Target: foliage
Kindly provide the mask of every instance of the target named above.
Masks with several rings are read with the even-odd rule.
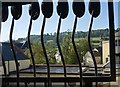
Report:
[[[71,42],[71,33],[69,32],[67,32],[63,37],[62,49],[64,57],[66,64],[78,64],[78,61],[76,57],[76,54],[75,54],[73,46]],[[80,39],[79,42],[77,40],[76,45],[80,60],[82,61],[84,59],[82,59],[85,54],[88,50],[88,44],[87,39]]]
[[[65,61],[66,64],[78,64],[78,59],[77,61],[76,55],[74,51],[73,45],[71,41],[71,32],[65,32],[62,37],[63,37],[61,41],[61,45],[62,51]],[[33,54],[35,61],[36,64],[45,64],[46,62],[46,61],[43,50],[42,46],[40,42],[37,41],[35,42],[31,45],[32,47]],[[56,58],[55,57],[56,52],[58,51],[56,47],[53,45],[55,45],[53,41],[54,40],[51,40],[45,43],[45,45],[47,54],[49,61],[50,64],[56,64],[57,62]],[[84,60],[82,59],[85,54],[88,50],[88,44],[87,39],[84,38],[83,40],[83,38],[78,40],[77,39],[76,44],[77,50],[81,61]],[[30,59],[31,56],[28,48],[25,53],[26,53],[26,56],[27,54]]]
[[[107,29],[99,29],[95,30],[92,30],[91,33],[91,37],[96,37],[94,38],[99,37],[101,38],[102,36],[102,40],[103,39],[107,37],[109,37],[109,30]],[[50,33],[44,34],[44,41],[46,44],[49,40],[53,40],[54,45],[56,46],[56,33],[57,35],[56,31],[54,34],[48,34]],[[85,32],[81,31],[77,31],[75,37],[75,38],[79,39],[80,38],[86,38],[88,34],[88,31]],[[38,35],[31,35],[30,37],[31,43],[38,42],[40,42],[40,37],[42,36]],[[65,35],[66,32],[61,32],[60,35],[60,39],[59,39],[62,44],[62,39],[63,37],[61,36]],[[17,42],[20,42],[26,40],[27,36],[26,38],[17,38],[19,39],[15,41]]]
[[[83,56],[87,53],[88,49],[89,51],[88,42],[86,38],[82,39],[81,39],[77,46],[79,47],[77,47],[78,49],[79,55],[81,59],[82,62],[83,60]]]
[[[71,33],[70,32],[66,32],[63,37],[63,40],[61,46],[63,54],[66,64],[70,64],[74,62],[72,61],[74,57],[73,58],[71,57],[75,55],[69,55],[74,53],[72,53],[73,50],[71,42]]]
[[[55,64],[56,62],[56,60],[55,55],[57,50],[54,46],[53,41],[50,41],[49,43],[48,41],[46,45],[47,55],[49,59],[50,64]]]
[[[35,63],[38,64],[45,64],[46,62],[46,61],[43,50],[41,43],[35,42],[32,44],[33,57],[34,55]],[[52,64],[56,63],[56,60],[54,54],[55,56],[56,50],[53,46],[53,42],[49,42],[46,44],[46,48],[48,59],[49,57],[49,62]],[[26,54],[30,59],[31,56],[28,48],[25,53],[26,53]]]
[[[32,48],[34,59],[36,64],[45,64],[46,63],[44,55],[42,48],[42,45],[40,43],[36,42],[32,44]],[[25,53],[30,59],[31,57],[29,50],[28,48]]]

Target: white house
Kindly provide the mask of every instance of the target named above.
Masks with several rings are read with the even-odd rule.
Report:
[[[9,74],[9,72],[16,71],[15,61],[14,60],[13,53],[11,49],[10,43],[6,42],[2,42],[1,41],[0,46],[2,49],[2,55],[5,62],[7,74]],[[18,61],[19,65],[19,69],[22,70],[20,69],[25,69],[29,67],[30,65],[30,59],[26,56],[22,50],[22,49],[15,45],[14,44],[15,54],[16,52],[16,57]],[[20,47],[20,44],[19,45]]]
[[[91,53],[89,51],[84,55],[83,60],[85,65],[93,66],[94,65]],[[100,49],[102,48],[94,48],[93,51],[95,59],[97,64],[100,64],[101,62],[101,50]]]
[[[56,61],[57,63],[61,63],[61,57],[59,51],[57,51],[55,55]]]

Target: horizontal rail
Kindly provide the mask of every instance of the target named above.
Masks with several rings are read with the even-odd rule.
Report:
[[[110,82],[112,78],[109,76],[103,76],[105,77],[97,76],[88,76],[84,77],[83,75],[83,81],[97,82],[95,81],[100,82]],[[72,78],[74,77],[52,77],[50,78],[51,82],[78,82],[82,79],[81,78],[77,77]],[[35,82],[33,81],[38,82],[44,82],[48,81],[48,78],[46,77],[34,77],[36,78],[30,77],[20,77],[19,80],[21,82]],[[2,80],[5,82],[16,82],[17,78],[15,77],[6,77],[4,78],[3,76]]]
[[[97,65],[96,60],[93,53],[93,49],[91,45],[91,33],[93,21],[93,18],[98,16],[99,11],[93,8],[95,4],[94,2],[94,4],[90,2],[89,11],[90,9],[90,13],[92,16],[90,26],[88,33],[88,43],[90,50],[89,50],[91,54],[93,60],[93,64],[94,66],[91,70],[91,67],[89,67],[85,66],[90,69],[85,69],[86,70],[85,72],[82,70],[83,66],[82,67],[82,62],[79,57],[79,55],[77,51],[77,47],[76,47],[74,39],[75,39],[75,31],[77,27],[77,13],[75,12],[76,17],[73,28],[73,32],[72,40],[73,48],[77,57],[76,57],[79,64],[77,65],[68,65],[65,63],[65,59],[62,50],[60,40],[60,34],[61,26],[63,21],[62,20],[67,17],[69,11],[68,4],[67,0],[63,3],[58,1],[57,12],[59,16],[59,20],[57,30],[56,44],[61,58],[62,65],[52,65],[49,63],[49,59],[47,55],[47,51],[45,47],[44,38],[44,31],[45,23],[46,18],[50,18],[52,16],[53,8],[52,3],[47,3],[45,2],[41,4],[42,10],[43,16],[44,14],[43,25],[41,29],[41,42],[43,49],[44,55],[46,59],[46,65],[42,65],[45,66],[45,71],[39,70],[37,73],[37,67],[39,67],[39,65],[35,65],[35,59],[32,52],[32,48],[30,40],[30,33],[32,24],[32,20],[36,20],[39,16],[39,6],[35,6],[40,4],[39,3],[39,2],[33,4],[32,2],[2,2],[2,7],[6,6],[7,8],[3,8],[5,12],[9,11],[7,6],[14,6],[21,5],[32,4],[29,6],[33,6],[34,7],[30,7],[29,12],[31,17],[28,35],[28,43],[30,50],[31,57],[32,59],[32,63],[31,67],[28,67],[28,70],[19,70],[18,60],[17,60],[15,51],[14,50],[14,46],[12,39],[13,33],[13,29],[14,19],[20,19],[18,18],[21,14],[23,13],[21,13],[16,16],[17,12],[19,13],[18,9],[13,8],[13,24],[11,25],[10,42],[16,66],[16,71],[14,72],[10,72],[9,76],[8,76],[5,74],[2,77],[3,82],[17,82],[17,87],[19,87],[19,83],[22,82],[34,82],[34,87],[35,87],[36,82],[46,82],[48,86],[49,87],[51,82],[64,82],[64,86],[66,87],[66,82],[80,82],[81,87],[82,85],[82,81],[92,82],[96,82],[96,86],[97,86],[97,82],[107,82],[114,81],[116,80],[115,61],[115,43],[112,42],[115,41],[114,30],[114,19],[113,2],[108,2],[108,13],[109,18],[108,23],[109,21],[110,39],[110,71],[107,73],[104,72],[103,67],[99,67]],[[52,71],[51,67],[62,67],[62,71]],[[67,67],[75,67],[79,68],[74,70],[76,71],[68,72],[67,72]],[[5,20],[4,23],[7,19],[8,15],[6,15],[4,19]],[[5,65],[3,60],[3,64],[4,68],[5,69]],[[76,8],[73,10],[77,11]],[[95,11],[98,11],[98,12],[95,13]],[[99,71],[99,68],[100,68],[101,71]],[[50,12],[51,10],[51,14],[49,14]],[[93,7],[90,7],[92,6],[93,4]],[[49,10],[46,9],[48,9],[49,6]],[[5,72],[7,71],[4,70],[4,71]],[[33,68],[33,72],[32,70]]]
[[[33,2],[2,2],[2,5],[5,6],[9,6],[22,5],[31,4]]]

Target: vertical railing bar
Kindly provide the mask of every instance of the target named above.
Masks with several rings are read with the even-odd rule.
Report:
[[[46,16],[45,18],[44,16],[43,21],[41,32],[41,42],[44,54],[45,58],[46,58],[47,68],[48,80],[48,87],[50,87],[50,68],[49,61],[46,50],[44,43],[44,37],[43,37],[45,25],[46,20]]]
[[[113,80],[117,79],[116,78],[116,66],[115,63],[116,65],[115,58],[115,42],[114,44],[115,40],[115,34],[114,27],[115,29],[114,24],[114,13],[113,0],[108,0],[108,11],[109,15],[108,13],[109,17],[109,22],[110,36],[110,61],[111,75]]]
[[[93,17],[93,11],[92,13],[92,17],[91,18],[89,30],[88,35],[88,42],[89,48],[93,61],[95,69],[95,74],[97,77],[97,65],[94,54],[93,53],[91,43],[91,39],[90,41],[92,27],[94,15]],[[96,83],[96,87],[97,87],[97,81]]]
[[[4,75],[6,78],[7,74],[5,62],[3,57],[3,53],[1,56],[2,56],[2,63],[4,71]],[[5,81],[2,85],[6,87],[6,83]]]
[[[75,33],[77,25],[77,15],[75,18],[73,29],[72,38],[72,42],[74,49],[75,53],[77,57],[76,57],[78,61],[79,65],[79,69],[80,71],[79,70],[81,80],[80,81],[80,87],[82,87],[82,67],[80,58],[78,53],[77,50],[74,39],[75,35]]]
[[[31,16],[30,21],[28,32],[28,44],[31,57],[33,66],[33,70],[34,78],[36,77],[36,69],[35,62],[33,54],[31,45],[30,40],[30,35],[32,24],[32,18]],[[36,87],[36,83],[34,79],[34,87]]]
[[[64,59],[60,45],[59,40],[60,29],[61,23],[61,16],[60,16],[58,24],[57,33],[57,43],[58,49],[60,53],[61,59],[63,64],[64,72],[64,76],[66,79],[67,74],[66,76],[66,67]],[[66,87],[66,82],[64,82],[65,86]]]
[[[12,23],[10,31],[10,37],[9,35],[10,39],[9,37],[10,41],[11,49],[13,53],[13,55],[15,62],[17,75],[17,87],[19,87],[19,67],[18,63],[15,52],[12,40],[12,37],[14,25],[14,18],[12,18]]]
[[[6,78],[7,74],[5,62],[2,54],[2,63],[4,71],[4,75]]]

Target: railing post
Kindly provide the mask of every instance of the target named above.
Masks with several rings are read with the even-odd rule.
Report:
[[[93,87],[93,86],[92,82],[88,81],[84,81],[84,83],[83,87]]]

